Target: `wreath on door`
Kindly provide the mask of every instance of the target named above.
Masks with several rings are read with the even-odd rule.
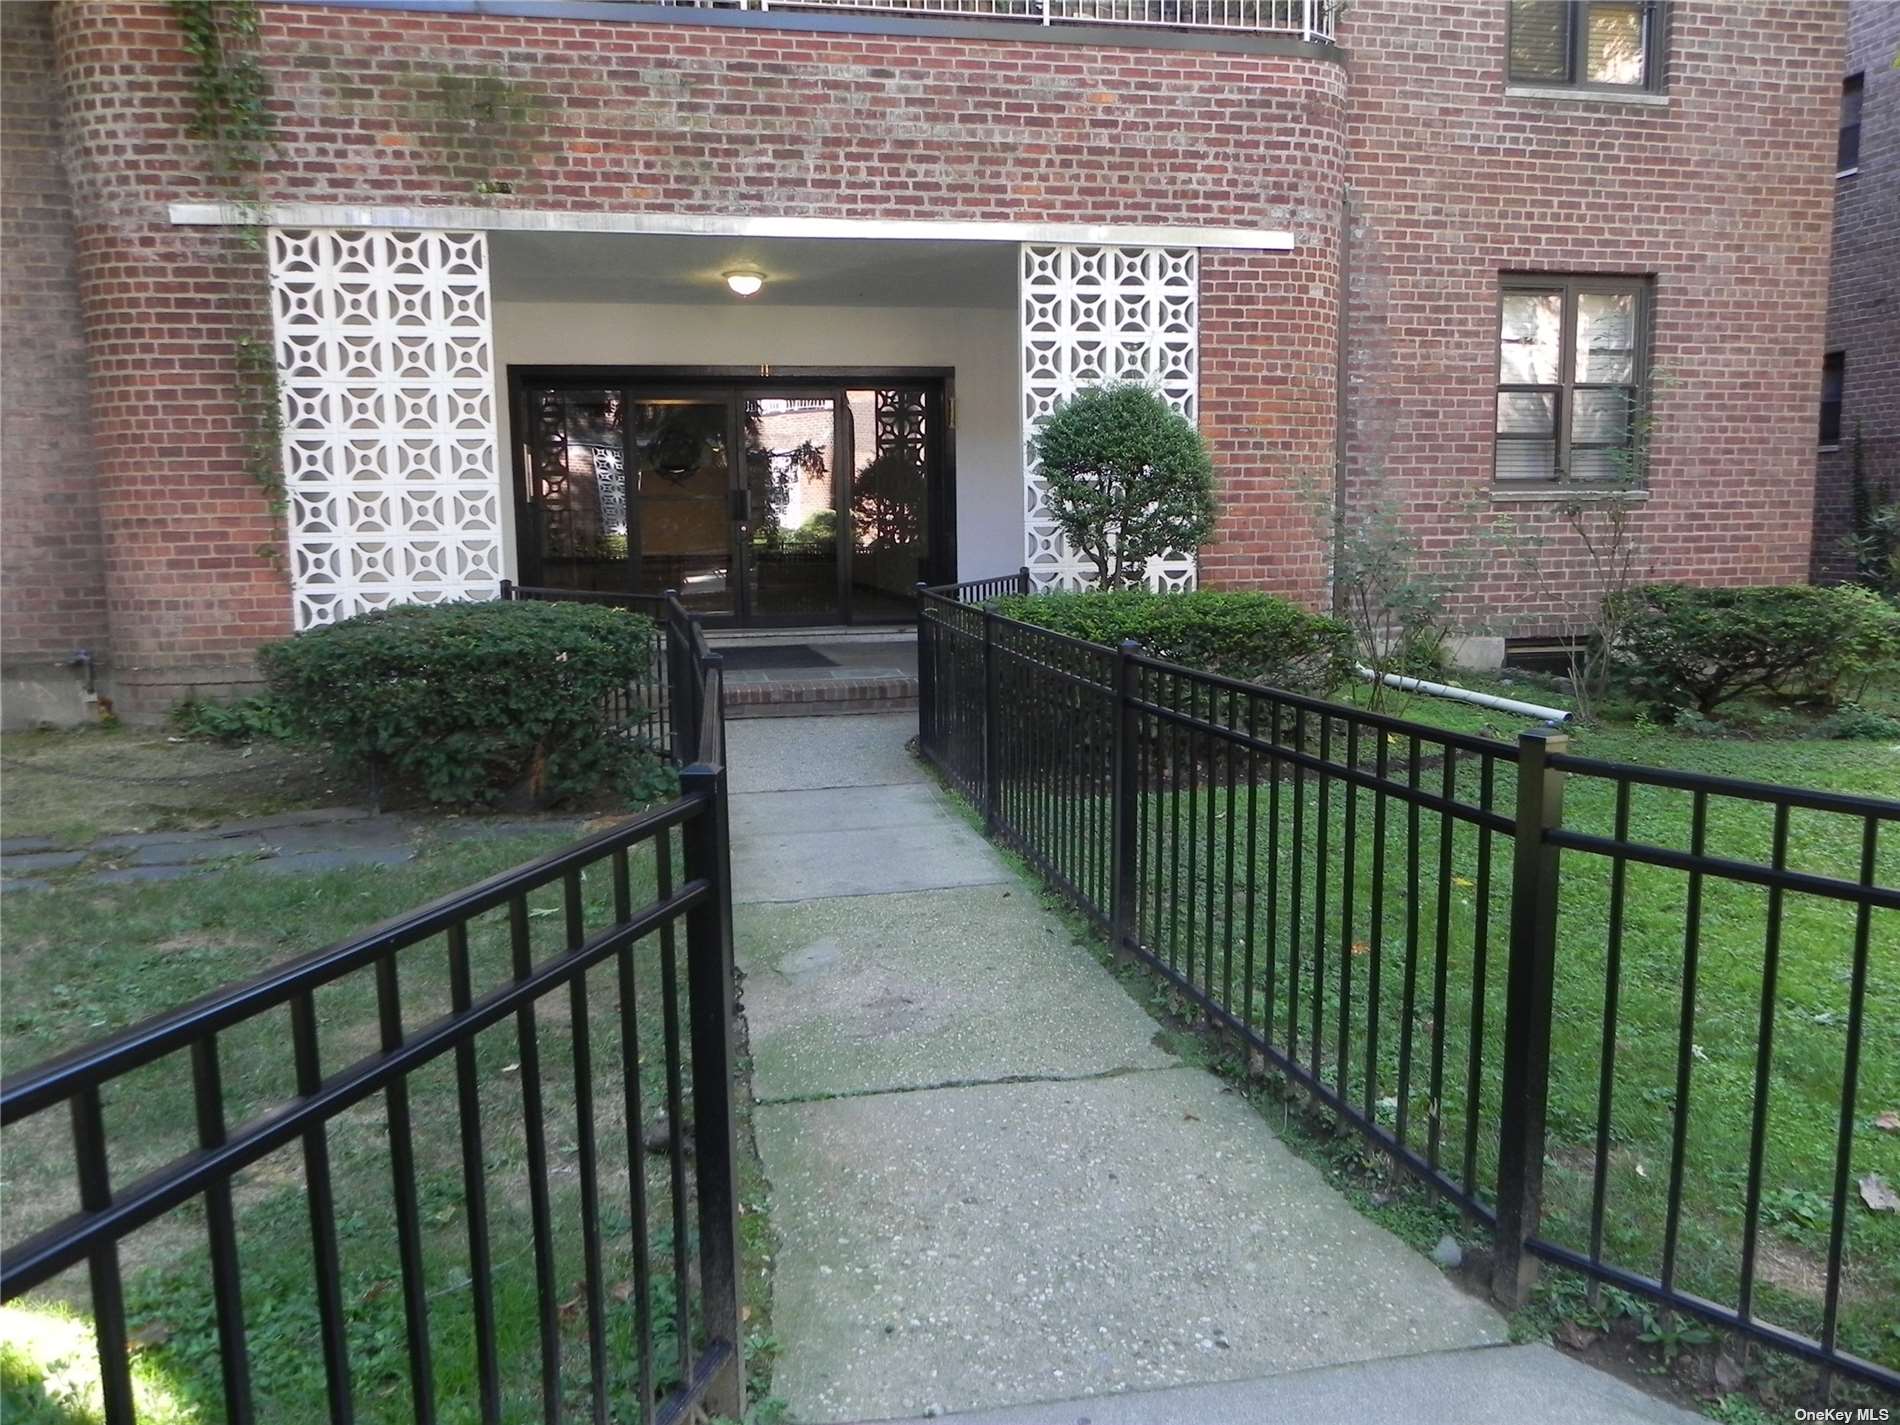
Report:
[[[703,435],[680,423],[670,423],[662,427],[654,442],[650,458],[656,473],[676,484],[682,484],[693,476],[702,465],[707,442]]]

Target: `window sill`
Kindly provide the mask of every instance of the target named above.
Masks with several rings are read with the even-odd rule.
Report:
[[[1858,165],[1846,169],[1838,170],[1835,176],[1837,180],[1843,180],[1856,176],[1859,171]]]
[[[1831,444],[1823,444],[1818,447],[1817,453],[1822,454],[1839,453],[1843,448],[1841,444],[1837,443]]]
[[[1507,84],[1504,93],[1507,98],[1558,100],[1595,101],[1620,104],[1655,107],[1667,107],[1671,102],[1669,94],[1644,91],[1629,91],[1596,89],[1580,86],[1540,86]]]
[[[1551,483],[1519,486],[1494,485],[1490,493],[1492,501],[1498,503],[1566,503],[1576,501],[1599,503],[1615,502],[1640,505],[1649,499],[1650,493],[1648,489],[1625,489]]]

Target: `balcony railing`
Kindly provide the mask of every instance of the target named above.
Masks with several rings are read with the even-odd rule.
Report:
[[[1048,26],[1063,25],[1118,26],[1281,35],[1315,43],[1333,40],[1335,0],[648,0],[652,3],[695,7],[763,11],[807,11],[1011,21]]]

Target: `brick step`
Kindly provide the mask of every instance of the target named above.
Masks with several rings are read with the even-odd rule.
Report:
[[[775,678],[768,681],[726,683],[723,708],[727,719],[915,711],[918,704],[918,682],[914,676],[885,676],[858,679],[842,678],[814,679]]]

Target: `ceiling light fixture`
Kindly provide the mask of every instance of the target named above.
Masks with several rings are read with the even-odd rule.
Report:
[[[725,282],[733,293],[741,297],[748,297],[755,294],[761,290],[765,280],[764,274],[754,268],[740,268],[727,271],[723,274]]]

